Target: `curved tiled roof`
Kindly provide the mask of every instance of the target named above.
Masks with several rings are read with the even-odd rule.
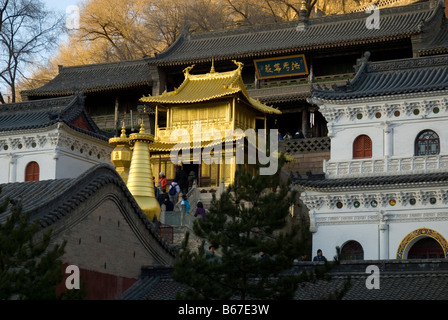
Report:
[[[354,78],[345,85],[335,86],[331,89],[323,89],[319,86],[313,87],[312,92],[313,98],[325,101],[354,99],[363,98],[420,92],[428,92],[448,89],[448,55],[442,55],[440,56],[434,56],[376,62],[368,62],[366,58],[361,59],[362,61],[358,66],[358,71]]]
[[[389,8],[380,10],[381,24],[379,29],[370,29],[365,26],[368,15],[364,12],[310,19],[305,22],[307,27],[302,31],[297,31],[298,21],[293,21],[284,23],[229,29],[203,33],[181,35],[172,46],[162,53],[157,55],[155,59],[148,60],[149,63],[159,65],[171,65],[209,61],[212,57],[216,60],[238,59],[244,57],[255,57],[270,54],[285,54],[298,51],[314,50],[388,41],[406,38],[422,33],[432,22],[439,19],[443,13],[443,2],[437,0],[405,6]]]
[[[371,189],[378,189],[382,190],[389,189],[394,189],[402,187],[406,185],[422,186],[423,185],[427,186],[431,185],[446,184],[448,181],[448,172],[442,172],[440,173],[410,174],[403,175],[383,176],[371,176],[367,177],[322,179],[310,180],[298,179],[293,182],[298,188],[304,190],[323,191],[327,192],[348,190]]]
[[[4,104],[0,105],[0,132],[5,132],[43,128],[51,126],[61,122],[66,124],[74,130],[90,135],[105,141],[109,138],[110,134],[99,129],[84,108],[84,96],[78,93],[75,95],[57,98],[27,101],[23,102]],[[89,130],[82,129],[72,123],[81,117]]]
[[[66,67],[61,67],[58,75],[46,84],[36,89],[22,91],[21,94],[25,96],[60,96],[73,94],[77,91],[81,91],[88,93],[130,88],[137,86],[152,85],[152,80],[147,62],[141,58],[137,60],[121,61],[108,63],[104,63]]]
[[[448,287],[448,264],[446,259],[416,259],[412,260],[360,260],[342,261],[336,267],[325,274],[324,278],[318,278],[300,283],[292,300],[318,300],[322,301],[334,297],[346,286],[346,292],[338,298],[345,300],[446,300]],[[178,293],[186,294],[188,286],[175,281],[171,277],[172,271],[163,275],[156,272],[147,275],[142,268],[142,277],[122,295],[117,299],[124,300],[176,300]],[[367,267],[373,265],[377,266],[380,270],[380,289],[373,290],[366,288],[366,282],[370,274],[366,273]],[[299,274],[305,271],[312,272],[315,267],[323,266],[319,263],[308,261],[301,261],[294,264],[293,268],[285,273],[290,274]],[[292,313],[298,304],[291,304]],[[281,305],[277,310],[284,310],[285,305]],[[173,313],[177,314],[178,308]],[[276,301],[270,301],[271,305]]]
[[[154,225],[147,217],[141,209],[128,189],[122,179],[111,165],[107,164],[99,164],[90,169],[77,178],[69,179],[61,179],[1,184],[0,203],[4,203],[5,199],[9,198],[16,202],[20,203],[24,211],[30,213],[30,220],[34,221],[38,220],[41,228],[47,228],[57,221],[63,219],[73,211],[77,207],[91,197],[95,197],[98,191],[110,184],[117,186],[123,193],[132,206],[134,211],[142,221],[147,229],[160,244],[174,257],[174,247],[161,238],[158,234]],[[12,207],[10,205],[5,212],[0,215],[0,223],[4,223],[11,212]]]
[[[427,45],[423,49],[419,50],[419,55],[428,55],[448,53],[448,19],[445,19],[445,20],[441,27],[439,31],[431,42]]]
[[[195,75],[189,74],[190,67],[184,70],[185,79],[180,87],[170,92],[164,92],[163,94],[155,96],[145,96],[139,100],[145,103],[172,105],[173,104],[188,104],[195,103],[217,99],[223,97],[227,97],[239,93],[248,101],[251,107],[263,113],[270,114],[282,114],[279,110],[268,106],[250,97],[245,87],[242,77],[242,63],[234,62],[238,64],[238,68],[232,71],[224,72],[217,72],[211,71],[211,73]]]

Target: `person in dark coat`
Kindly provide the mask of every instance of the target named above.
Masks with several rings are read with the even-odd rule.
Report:
[[[319,261],[317,262],[324,261],[324,262],[328,260],[325,257],[324,255],[323,257],[322,250],[320,249],[317,250],[317,254],[313,259],[313,261]]]
[[[304,134],[299,130],[295,133],[295,134],[293,138],[294,139],[301,139],[305,138]]]
[[[166,207],[166,211],[172,211],[174,210],[174,206],[173,202],[171,202],[168,196],[169,195],[166,195],[163,202],[162,203],[163,205],[164,203]]]
[[[182,194],[186,194],[188,190],[188,177],[186,172],[179,166],[178,166],[174,180],[176,180],[179,185]]]

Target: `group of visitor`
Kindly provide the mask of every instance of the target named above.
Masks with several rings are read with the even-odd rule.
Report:
[[[188,215],[190,212],[190,203],[187,196],[187,193],[192,186],[195,178],[195,174],[192,170],[188,176],[184,170],[180,167],[178,167],[173,181],[168,185],[167,179],[164,172],[160,172],[158,181],[156,185],[154,176],[153,179],[155,186],[155,196],[160,205],[164,204],[167,211],[174,211],[175,206],[179,200],[179,194],[182,198],[180,205],[185,206],[185,210]],[[206,212],[203,206],[202,202],[198,202],[195,209],[194,217],[201,216],[202,220],[206,221]]]
[[[279,131],[277,132],[278,136],[278,140],[280,141],[284,140],[297,139],[301,139],[305,138],[305,136],[300,129],[294,134],[294,136],[291,135],[289,131],[284,134],[286,135],[284,135]]]

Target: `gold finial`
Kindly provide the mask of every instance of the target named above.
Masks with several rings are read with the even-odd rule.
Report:
[[[126,138],[126,130],[124,120],[122,124],[121,134],[120,138]]]
[[[301,9],[299,10],[302,10],[307,11],[306,2],[306,0],[303,0],[301,4]]]
[[[143,120],[142,118],[141,126],[139,132],[140,133],[145,133],[144,125]]]
[[[210,73],[215,73],[214,62],[214,58],[212,58],[212,64],[211,68]]]

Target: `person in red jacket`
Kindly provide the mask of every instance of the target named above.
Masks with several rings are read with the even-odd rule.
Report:
[[[167,180],[163,172],[160,172],[159,175],[159,181],[158,179],[159,186],[163,193],[166,193],[167,181]]]

